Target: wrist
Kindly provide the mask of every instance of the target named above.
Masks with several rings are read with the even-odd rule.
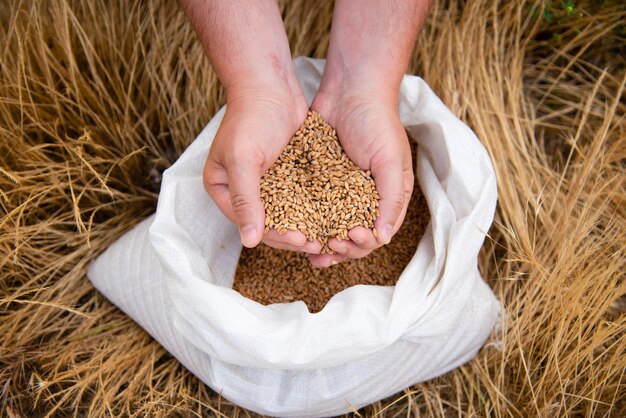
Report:
[[[225,89],[227,102],[242,96],[257,95],[275,95],[299,97],[303,95],[299,84],[294,73],[290,75],[287,71],[283,72],[271,73],[272,69],[257,68],[251,71],[240,72],[222,83]]]
[[[396,112],[398,100],[398,89],[394,87],[373,83],[356,83],[355,85],[347,82],[334,84],[327,79],[323,79],[311,107],[321,115],[331,126],[336,127],[339,121],[344,115],[353,113],[357,109],[370,108],[385,109]]]
[[[243,100],[247,100],[264,99],[270,97],[274,97],[290,104],[295,104],[306,101],[294,71],[291,59],[289,57],[286,59],[276,60],[270,65],[264,66],[258,66],[250,71],[241,71],[233,75],[223,82],[226,94],[227,103]]]
[[[397,77],[379,68],[353,68],[356,67],[375,67],[375,65],[365,64],[351,65],[350,67],[335,65],[335,61],[327,60],[319,91],[327,95],[332,95],[342,97],[356,96],[369,97],[381,99],[388,99],[397,97],[400,83],[402,79],[403,73],[399,73]]]
[[[306,100],[294,75],[295,84],[286,80],[277,78],[256,78],[246,77],[244,81],[233,84],[226,88],[227,104],[227,109],[238,114],[261,115],[271,115],[267,122],[284,128],[280,129],[290,130],[289,134],[293,134],[304,120],[308,110]]]

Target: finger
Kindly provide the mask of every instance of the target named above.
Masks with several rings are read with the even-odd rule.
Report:
[[[239,228],[242,244],[247,247],[251,248],[257,245],[261,241],[264,227],[264,208],[263,203],[260,197],[260,168],[253,160],[245,158],[240,158],[232,161],[226,166],[230,196],[230,201],[235,218]]]
[[[308,243],[303,246],[299,247],[294,246],[283,242],[277,242],[264,239],[262,242],[271,247],[277,249],[303,253],[312,254],[316,255],[320,253],[321,245],[316,245],[313,243]]]
[[[237,221],[230,202],[230,194],[228,186],[228,178],[225,168],[220,164],[215,161],[209,156],[205,165],[203,173],[203,184],[205,189],[224,215],[235,224]]]
[[[312,254],[319,254],[322,247],[320,243],[316,241],[307,241],[303,246],[297,246],[287,243],[283,241],[275,241],[264,237],[262,241],[267,245],[274,248],[292,251],[298,252],[302,252]]]
[[[360,248],[373,250],[374,249],[380,247],[380,243],[379,243],[374,235],[372,230],[364,227],[355,227],[348,232],[348,236],[353,243]]]
[[[276,229],[270,229],[267,234],[264,234],[263,238],[264,242],[266,239],[275,242],[283,242],[291,245],[295,247],[300,247],[304,246],[308,242],[305,236],[302,232],[293,230],[288,230],[281,235]]]
[[[310,254],[320,254],[322,249],[322,245],[319,241],[315,240],[313,241],[307,241],[307,243],[302,247],[301,247],[303,252],[306,252]]]
[[[400,228],[405,218],[411,198],[413,190],[414,182],[414,177],[412,169],[408,168],[410,169],[405,169],[404,174],[405,198],[405,204],[400,216],[396,222],[394,226],[394,235]],[[411,162],[409,162],[407,167],[411,167]]]
[[[282,235],[275,229],[270,229],[263,237],[263,242],[275,248],[286,249],[293,251],[297,251],[315,254],[320,254],[322,246],[318,241],[308,241],[302,232],[293,230],[288,230]],[[290,248],[282,248],[277,245],[279,243],[288,244]]]
[[[332,238],[329,242],[329,247],[338,254],[343,257],[352,259],[361,258],[366,256],[371,253],[372,249],[365,249],[358,246],[349,240],[341,240],[341,241]]]
[[[306,252],[308,251],[304,251],[304,247],[296,246],[280,241],[274,241],[263,238],[262,242],[268,246],[274,248],[281,250],[283,250],[295,252]]]
[[[381,244],[388,244],[393,236],[394,230],[394,226],[400,217],[405,206],[405,194],[403,165],[403,156],[401,151],[397,152],[382,147],[381,150],[375,154],[372,160],[372,174],[379,196],[379,215],[375,222],[375,226],[378,233],[378,238]]]
[[[338,254],[322,254],[316,255],[310,254],[309,258],[312,265],[317,268],[324,268],[332,266],[337,264],[346,259],[347,258],[343,256]]]

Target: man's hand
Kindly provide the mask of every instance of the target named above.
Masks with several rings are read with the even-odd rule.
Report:
[[[349,96],[335,95],[330,97],[321,92],[316,98],[312,107],[326,119],[336,130],[341,143],[348,156],[363,170],[371,170],[380,197],[379,216],[374,224],[379,236],[374,236],[372,230],[362,227],[357,227],[349,231],[347,240],[330,239],[329,246],[336,254],[311,255],[310,259],[315,266],[324,267],[348,258],[362,258],[375,249],[388,243],[400,227],[404,218],[413,188],[413,175],[411,155],[407,137],[398,115],[397,104],[393,94],[387,97],[371,94]]]
[[[364,170],[371,170],[380,197],[379,216],[375,223],[378,237],[366,228],[355,228],[349,232],[349,241],[330,240],[329,247],[339,254],[310,255],[313,265],[323,267],[347,258],[357,258],[365,256],[374,249],[389,242],[402,224],[413,187],[412,161],[408,141],[398,115],[398,91],[412,52],[417,34],[425,19],[429,4],[429,0],[362,0],[358,2],[347,0],[336,0],[328,56],[320,88],[312,107],[326,119],[336,130],[340,140],[349,157]]]

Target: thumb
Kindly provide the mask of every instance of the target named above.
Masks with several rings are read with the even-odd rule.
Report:
[[[249,248],[255,247],[261,241],[264,227],[264,206],[260,196],[260,169],[253,161],[239,160],[232,164],[228,168],[230,201],[237,225],[238,223],[241,240],[243,245]]]
[[[395,158],[391,156],[384,156],[378,161],[372,162],[372,173],[379,196],[379,215],[375,222],[375,226],[382,244],[388,244],[394,233],[394,226],[401,215],[405,204],[405,197],[403,167],[403,163],[401,154],[397,154]]]

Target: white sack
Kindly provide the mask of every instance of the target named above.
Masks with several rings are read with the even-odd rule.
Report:
[[[223,107],[173,166],[164,175],[156,213],[125,234],[90,265],[88,276],[96,288],[146,330],[195,375],[227,399],[259,413],[282,416],[328,416],[344,413],[396,393],[406,387],[438,376],[470,360],[483,345],[500,315],[499,303],[477,270],[477,256],[493,218],[497,198],[495,175],[487,153],[471,130],[450,112],[421,78],[405,75],[400,92],[399,108],[401,120],[418,144],[417,178],[427,200],[432,218],[414,256],[394,287],[356,285],[335,295],[321,312],[311,315],[303,302],[264,306],[247,299],[231,288],[241,248],[237,228],[224,217],[202,187],[202,172],[209,148],[225,112]],[[311,102],[319,84],[325,61],[298,57],[294,63],[307,100]]]

